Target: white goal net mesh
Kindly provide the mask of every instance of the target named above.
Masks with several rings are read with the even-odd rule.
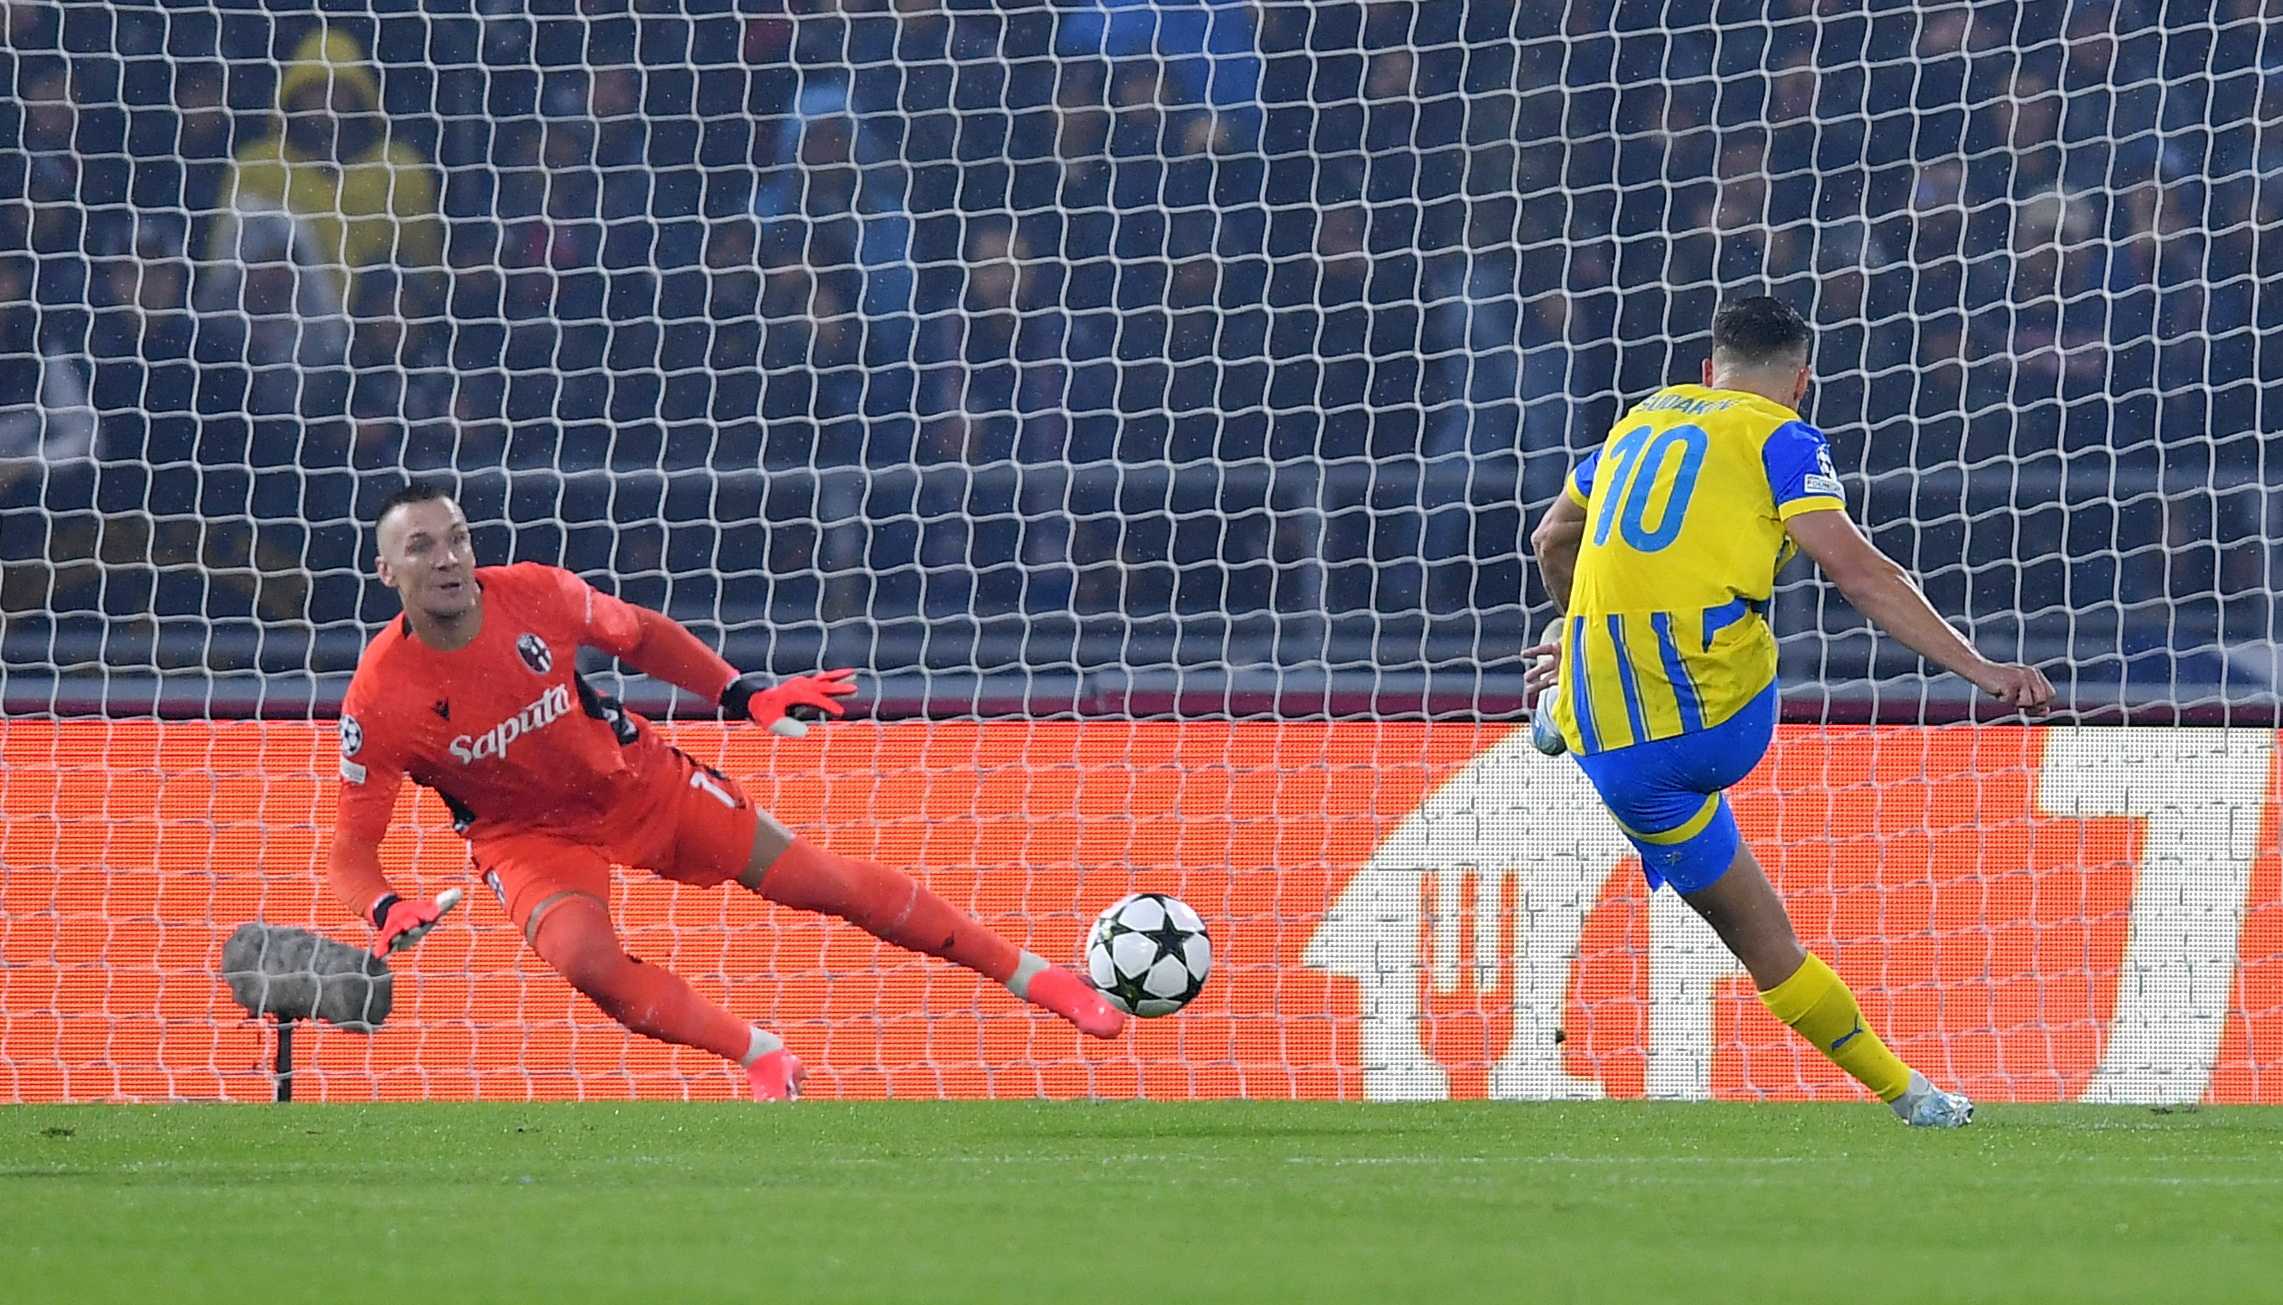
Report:
[[[1810,418],[1830,434],[1855,514],[1987,654],[2046,666],[2076,721],[2067,752],[2008,727],[1931,733],[1977,713],[1966,686],[1880,640],[1807,569],[1786,571],[1775,604],[1790,721],[1865,728],[1788,733],[1745,808],[1815,942],[1915,1052],[1998,1097],[2280,1092],[2244,1040],[2279,1018],[2274,942],[2266,733],[2114,728],[2273,724],[2275,559],[2276,221],[2283,188],[2283,35],[2259,0],[2197,5],[1676,0],[1395,4],[1142,0],[241,5],[115,0],[0,8],[0,740],[7,832],[0,846],[0,1098],[261,1095],[264,1035],[219,1000],[212,951],[240,919],[318,926],[359,942],[312,869],[329,819],[329,721],[364,642],[395,605],[369,574],[371,507],[412,474],[458,493],[487,562],[555,562],[684,621],[749,671],[860,667],[873,717],[812,750],[688,732],[824,842],[901,862],[1060,960],[1092,911],[1134,886],[1184,889],[1228,937],[1207,1002],[1095,1057],[957,975],[744,901],[629,883],[629,942],[753,1017],[785,1019],[844,1093],[1844,1094],[1641,889],[1565,768],[1508,757],[1524,647],[1551,614],[1529,568],[1527,528],[1627,403],[1694,373],[1724,295],[1776,293],[1819,329]],[[484,902],[405,965],[398,1023],[368,1041],[325,1035],[306,1079],[327,1096],[725,1094],[709,1061],[638,1047],[545,973]],[[2154,917],[2158,813],[2209,800],[2216,826],[2176,830],[2194,892]],[[462,874],[457,841],[423,805],[390,864],[432,890]],[[2161,773],[2239,775],[2165,800],[2085,784],[2138,758]],[[2142,954],[2173,923],[2204,945]],[[634,705],[665,713],[670,694],[630,680]]]

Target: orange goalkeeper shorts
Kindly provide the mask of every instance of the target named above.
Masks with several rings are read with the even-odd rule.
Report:
[[[610,874],[613,864],[649,870],[665,879],[706,888],[735,879],[750,863],[758,837],[777,844],[764,852],[770,860],[792,842],[792,834],[770,815],[757,809],[735,781],[660,743],[647,751],[624,795],[609,816],[581,827],[517,831],[476,838],[470,845],[474,865],[515,924],[529,937],[532,911],[563,893],[580,893],[610,903]]]

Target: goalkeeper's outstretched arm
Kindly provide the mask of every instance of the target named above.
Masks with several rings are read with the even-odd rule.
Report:
[[[384,899],[395,897],[396,893],[383,870],[379,843],[336,829],[328,854],[326,865],[327,884],[334,897],[355,916],[369,921],[375,919],[374,910]]]
[[[1824,572],[1854,606],[1881,629],[1925,657],[1958,674],[2006,704],[2032,714],[2044,713],[2050,706],[2055,693],[2045,674],[2028,665],[1996,663],[1982,656],[1936,612],[1903,568],[1880,552],[1843,511],[1802,512],[1785,523],[1792,539]]]
[[[741,678],[725,659],[672,617],[600,593],[567,572],[560,573],[568,595],[585,603],[587,618],[586,643],[618,657],[637,670],[718,703],[732,719],[748,719],[786,737],[801,737],[807,726],[793,714],[797,711],[818,717],[839,717],[846,711],[835,699],[857,692],[848,669],[790,678],[769,689]]]

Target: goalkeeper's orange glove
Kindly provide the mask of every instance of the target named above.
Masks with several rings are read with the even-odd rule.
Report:
[[[445,890],[434,899],[406,900],[390,894],[376,903],[373,909],[374,921],[379,932],[372,950],[375,956],[384,957],[417,943],[447,913],[462,900],[462,891],[456,887]]]
[[[809,675],[791,677],[763,690],[742,679],[733,682],[723,693],[720,704],[732,717],[743,716],[783,737],[798,738],[807,733],[807,723],[795,712],[817,718],[843,716],[846,710],[836,699],[857,693],[853,669],[836,669]]]

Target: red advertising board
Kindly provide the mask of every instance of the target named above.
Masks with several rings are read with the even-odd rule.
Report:
[[[1137,887],[1175,892],[1200,910],[1213,931],[1217,970],[1195,1006],[1095,1045],[969,975],[729,888],[700,893],[629,873],[616,903],[631,951],[677,970],[741,1015],[781,1030],[813,1066],[816,1096],[1238,1096],[1372,1099],[1614,1097],[1853,1099],[1858,1090],[1767,1016],[1725,952],[1669,892],[1652,897],[1571,761],[1538,757],[1508,727],[1438,723],[914,723],[833,725],[797,742],[701,725],[676,728],[681,745],[732,773],[794,828],[836,849],[900,865],[1042,954],[1068,959],[1093,911]],[[1738,811],[1812,947],[1834,964],[1905,1059],[1982,1100],[2283,1101],[2283,960],[2273,735],[2265,731],[1981,728],[1786,729],[1767,763],[1736,793]],[[307,724],[11,721],[0,725],[0,1100],[267,1099],[270,1032],[234,1006],[216,973],[222,941],[244,920],[310,927],[359,943],[367,931],[324,895],[316,868],[332,806],[332,730]],[[397,965],[395,1012],[372,1036],[321,1028],[299,1039],[303,1099],[731,1097],[743,1084],[715,1059],[626,1035],[538,963],[471,875],[441,806],[425,795],[408,801],[386,855],[404,886],[469,888],[474,901]]]

